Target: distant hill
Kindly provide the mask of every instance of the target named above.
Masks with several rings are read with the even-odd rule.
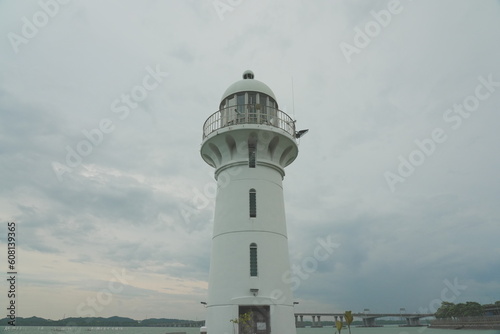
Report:
[[[53,320],[36,317],[25,318],[19,317],[16,318],[16,326],[77,326],[84,327],[82,326],[103,327],[168,327],[174,324],[184,324],[182,323],[190,324],[196,321],[191,320],[171,319],[162,318],[158,319],[147,319],[140,321],[124,317],[113,316],[108,318],[97,317],[81,318],[71,317],[59,320]],[[9,318],[4,318],[0,320],[0,326],[8,326]]]
[[[16,318],[16,326],[20,326],[19,321],[22,319],[24,327],[25,326],[51,326],[53,321],[38,317],[31,317],[29,318]],[[0,320],[0,325],[3,326],[8,326],[8,321],[10,321],[10,319],[6,318]]]

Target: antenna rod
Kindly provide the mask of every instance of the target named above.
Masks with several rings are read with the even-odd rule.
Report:
[[[293,76],[291,77],[292,85],[292,107],[293,117],[295,120],[295,112],[294,95],[294,87]]]

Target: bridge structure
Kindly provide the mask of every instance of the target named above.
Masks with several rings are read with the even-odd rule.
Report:
[[[353,318],[361,318],[363,322],[363,327],[377,327],[375,320],[378,318],[388,317],[392,317],[405,318],[406,322],[406,326],[413,327],[421,326],[420,319],[430,317],[434,317],[434,313],[427,313],[429,314],[422,313],[418,314],[416,313],[412,314],[402,313],[353,313]],[[321,318],[329,317],[333,317],[335,321],[344,321],[344,313],[295,313],[295,324],[297,328],[304,327],[304,317],[312,317],[312,327],[318,328],[323,327]]]
[[[175,322],[165,323],[158,327],[201,327],[205,325],[205,320],[201,320],[199,321],[183,321]]]

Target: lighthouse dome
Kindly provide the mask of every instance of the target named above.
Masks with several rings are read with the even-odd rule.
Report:
[[[275,95],[271,89],[264,83],[260,81],[254,79],[254,73],[250,70],[248,70],[243,73],[243,79],[236,82],[229,86],[222,96],[221,101],[225,100],[229,96],[241,92],[254,92],[263,93],[271,97],[276,101]]]
[[[248,70],[243,73],[243,79],[236,82],[229,86],[222,96],[222,99],[219,105],[219,110],[212,114],[206,121],[203,127],[203,138],[206,139],[211,133],[227,127],[226,131],[232,131],[241,126],[248,127],[248,126],[269,127],[279,128],[295,138],[295,121],[290,118],[287,114],[280,110],[273,91],[264,83],[254,79],[254,73]]]

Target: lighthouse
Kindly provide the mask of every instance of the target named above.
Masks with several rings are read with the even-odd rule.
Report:
[[[204,161],[214,168],[217,187],[208,291],[206,328],[208,334],[256,333],[261,334],[275,333],[280,334],[296,334],[292,292],[290,286],[290,267],[282,181],[285,175],[285,168],[295,160],[298,154],[297,138],[307,130],[296,131],[294,120],[280,109],[273,91],[264,83],[255,79],[252,71],[244,71],[242,79],[229,86],[222,96],[218,110],[207,118],[203,126],[203,138],[201,148],[201,155]],[[244,325],[242,320],[237,325],[235,320],[245,316],[249,319]]]

